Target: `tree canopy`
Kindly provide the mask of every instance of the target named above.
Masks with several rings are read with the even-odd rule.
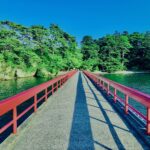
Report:
[[[112,72],[122,70],[150,70],[150,63],[149,65],[150,59],[150,32],[142,33],[135,32],[131,34],[130,34],[126,31],[122,32],[124,33],[115,32],[115,33],[111,35],[107,35],[98,39],[92,39],[92,37],[88,36],[84,36],[82,41],[81,44],[81,51],[83,55],[83,60],[84,68],[88,68],[91,70],[99,70],[103,71]]]
[[[80,69],[84,69],[93,71],[98,70],[110,72],[129,69],[130,70],[150,70],[150,32],[142,33],[135,32],[130,34],[126,31],[122,33],[116,32],[114,34],[108,35],[102,37],[97,39],[93,39],[92,37],[87,35],[82,38],[80,49],[77,43],[75,37],[64,31],[56,24],[51,24],[47,29],[43,26],[39,25],[35,25],[28,27],[8,21],[1,21],[0,24],[0,78],[3,78],[3,76],[17,76],[15,77],[32,75],[39,76],[43,76],[51,74],[57,74],[60,70]]]
[[[0,69],[0,72],[4,73],[4,71],[6,75],[9,73],[15,75],[18,70],[25,73],[28,72],[35,75],[39,76],[48,75],[49,73],[54,74],[58,73],[61,70],[67,70],[75,68],[80,68],[82,61],[82,55],[79,48],[77,46],[77,42],[73,36],[65,32],[58,26],[52,23],[48,29],[44,27],[39,25],[35,25],[30,27],[26,27],[7,21],[2,21],[0,24],[0,57],[1,67],[6,69]],[[10,72],[8,68],[12,68]]]

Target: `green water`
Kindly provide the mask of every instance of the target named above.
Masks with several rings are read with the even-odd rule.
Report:
[[[134,74],[105,74],[104,77],[109,78],[109,79],[117,82],[127,86],[138,90],[145,93],[150,94],[150,73],[136,73]],[[133,100],[131,100],[128,102],[138,110],[144,114],[146,114],[146,108],[142,105],[137,102]]]
[[[150,94],[150,74],[148,73],[137,73],[133,74],[105,74],[104,76],[112,80],[122,84],[133,88],[145,93]]]
[[[47,81],[51,79],[49,78],[41,78],[30,77],[26,78],[23,78],[15,79],[4,81],[0,81],[0,100],[2,100],[6,98],[14,95],[20,92],[28,89],[35,86]]]

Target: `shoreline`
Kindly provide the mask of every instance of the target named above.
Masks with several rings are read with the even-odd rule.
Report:
[[[95,74],[136,74],[145,73],[150,74],[150,71],[118,71],[110,73],[107,72],[97,71],[92,72]]]
[[[33,75],[28,76],[27,74],[27,76],[13,77],[5,78],[7,77],[2,78],[1,76],[0,81],[7,81],[20,79],[27,78],[51,78],[52,79],[53,78],[64,74],[68,72],[66,71],[61,71],[59,72],[57,73],[59,74],[53,74],[46,76],[41,77],[37,77]]]

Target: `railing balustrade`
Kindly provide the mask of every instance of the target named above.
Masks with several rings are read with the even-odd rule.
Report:
[[[98,76],[92,73],[87,71],[83,71],[84,74],[95,83],[102,89],[106,91],[108,95],[112,95],[113,98],[115,103],[117,102],[117,100],[121,102],[124,106],[124,111],[127,115],[130,108],[130,110],[131,110],[138,115],[144,120],[145,120],[146,124],[146,130],[148,135],[150,135],[150,95],[146,94],[134,89],[120,84],[106,78],[102,76]],[[138,102],[146,107],[147,114],[146,116],[144,115],[139,111],[129,104],[129,98],[131,98]],[[117,91],[119,91],[124,94],[125,98],[124,99],[117,95]],[[110,90],[111,86],[114,90],[114,92],[113,92]]]
[[[0,134],[1,134],[5,131],[11,126],[14,126],[12,127],[12,131],[15,135],[17,133],[17,129],[18,125],[17,121],[22,117],[28,112],[32,109],[36,112],[38,108],[38,104],[43,100],[47,101],[49,96],[54,94],[54,92],[58,90],[59,86],[60,87],[70,78],[78,71],[75,70],[73,70],[63,75],[57,77],[49,81],[34,87],[20,93],[14,96],[8,98],[4,100],[0,101]],[[26,108],[20,114],[18,111],[18,107],[22,104],[28,101],[30,98],[34,98],[33,103]],[[10,111],[12,111],[12,118],[9,122],[2,125],[2,117]],[[43,95],[39,98],[38,99],[38,94],[43,91],[44,91],[44,95]]]

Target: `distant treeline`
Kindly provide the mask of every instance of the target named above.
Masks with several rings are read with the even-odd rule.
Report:
[[[131,34],[129,34],[126,30],[122,33],[116,32],[112,35],[107,35],[101,38],[97,39],[92,39],[92,37],[91,36],[87,36],[83,37],[83,39],[81,43],[81,51],[83,55],[83,63],[82,67],[85,69],[95,70],[99,70],[103,71],[112,72],[120,70],[150,70],[150,32],[142,33],[135,32]]]
[[[0,24],[0,79],[4,79],[16,77],[37,76],[46,76],[50,75],[55,74],[62,70],[69,70],[74,68],[92,70],[90,71],[98,70],[110,72],[121,70],[150,70],[150,32],[142,33],[137,32],[130,34],[126,31],[122,33],[117,32],[112,35],[107,35],[103,37],[98,39],[94,39],[90,36],[84,36],[81,43],[81,48],[78,47],[75,37],[63,31],[58,25],[52,24],[47,28],[40,25],[34,25],[30,27],[26,27],[9,21],[1,21]]]

